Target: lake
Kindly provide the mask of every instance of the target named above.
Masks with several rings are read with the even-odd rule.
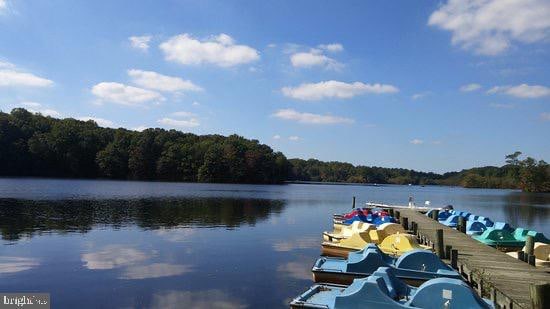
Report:
[[[352,197],[356,195],[358,206],[367,201],[406,204],[410,194],[420,205],[429,200],[433,206],[454,205],[455,209],[466,210],[517,226],[539,230],[550,237],[550,194],[528,194],[510,190],[488,190],[451,187],[328,185],[289,184],[285,185],[244,185],[75,180],[17,179],[2,178],[0,182],[0,228],[2,235],[0,250],[0,291],[19,292],[51,292],[52,308],[131,308],[136,307],[159,308],[227,308],[286,307],[290,299],[305,291],[312,283],[310,269],[320,252],[321,231],[331,230],[331,214],[350,210]]]

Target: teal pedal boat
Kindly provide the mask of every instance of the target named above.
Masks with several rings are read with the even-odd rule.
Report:
[[[471,236],[476,240],[489,246],[497,248],[498,250],[506,252],[511,251],[518,251],[525,245],[525,241],[517,240],[512,233],[505,229],[488,228],[487,230],[480,235]]]
[[[380,267],[391,267],[398,278],[413,286],[417,286],[430,279],[442,277],[460,279],[460,275],[443,262],[432,251],[415,249],[405,253],[398,258],[391,257],[384,253],[375,244],[370,244],[360,251],[350,253],[347,259],[324,257],[319,258],[315,263],[312,269],[313,277],[315,282],[319,282],[348,285],[352,283],[354,279],[367,277],[372,274]]]
[[[428,309],[451,308],[470,308],[479,309],[494,308],[492,303],[479,297],[467,284],[460,280],[447,278],[439,278],[428,280],[417,288],[407,285],[396,276],[394,269],[387,267],[379,267],[369,278],[355,279],[351,285],[347,287],[342,285],[322,284],[315,285],[307,291],[290,302],[290,308],[356,309],[363,308],[423,308]]]
[[[536,231],[524,229],[522,228],[516,228],[514,231],[513,235],[516,240],[522,241],[526,241],[527,236],[531,236],[533,237],[535,242],[550,244],[550,239],[546,238],[544,234]]]

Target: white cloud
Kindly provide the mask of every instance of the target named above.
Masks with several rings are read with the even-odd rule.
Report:
[[[192,103],[192,106],[198,106],[201,104],[199,102],[195,101]]]
[[[195,65],[207,63],[217,65],[223,67],[230,67],[242,64],[253,62],[260,58],[258,51],[250,46],[235,44],[234,40],[229,35],[221,34],[201,41],[186,33],[175,36],[160,44],[160,48],[164,53],[166,60],[175,62],[186,65]]]
[[[460,87],[460,91],[465,92],[470,92],[478,90],[482,88],[483,87],[479,84],[475,83],[471,83],[471,84],[464,85]]]
[[[540,114],[541,119],[544,121],[550,121],[550,112],[544,112]]]
[[[0,61],[0,69],[11,68],[15,68],[15,65],[9,62],[4,61]]]
[[[289,140],[292,141],[299,141],[300,139],[300,137],[298,136],[289,136]]]
[[[48,87],[54,84],[51,80],[37,76],[33,74],[19,71],[14,68],[14,66],[9,63],[2,62],[2,66],[0,66],[0,87]]]
[[[532,85],[523,84],[515,86],[496,86],[488,90],[487,93],[492,94],[501,93],[519,98],[538,98],[543,97],[550,96],[550,88],[548,87],[537,85]]]
[[[180,275],[186,273],[192,272],[193,268],[188,265],[182,265],[163,263],[154,263],[149,265],[129,266],[123,272],[118,278],[121,279],[130,279],[134,280],[141,279],[157,278],[164,277]]]
[[[37,102],[25,101],[20,103],[22,104],[21,105],[25,106],[26,107],[37,108],[42,106],[42,104]]]
[[[277,134],[278,135],[274,135],[273,138],[273,139],[277,140],[281,139],[281,136]]]
[[[276,111],[272,116],[282,119],[296,121],[300,123],[311,124],[350,124],[355,123],[353,119],[336,116],[328,115],[323,115],[303,112],[299,112],[295,110],[291,109],[281,109]]]
[[[143,51],[147,51],[149,48],[149,44],[152,38],[152,36],[146,35],[144,36],[132,36],[128,38],[132,47]]]
[[[85,116],[81,117],[75,118],[82,121],[87,121],[91,120],[95,122],[101,127],[115,127],[115,124],[111,121],[106,119],[95,117],[88,116]]]
[[[62,114],[57,111],[50,108],[45,108],[41,103],[28,101],[24,101],[20,103],[20,104],[30,112],[34,113],[38,113],[45,116],[55,117],[59,118]]]
[[[196,114],[190,112],[184,111],[179,111],[171,114],[172,116],[179,117],[196,117]]]
[[[0,13],[1,15],[4,11],[8,10],[8,5],[6,0],[0,0]]]
[[[381,94],[386,93],[394,93],[399,91],[399,89],[393,85],[377,84],[366,84],[361,82],[347,83],[339,81],[331,80],[317,83],[306,83],[302,84],[297,87],[286,87],[282,88],[282,92],[285,96],[301,100],[319,100],[327,98],[337,98],[344,99],[367,93]]]
[[[51,109],[45,108],[47,109],[41,109],[37,110],[29,109],[29,111],[35,113],[39,113],[45,116],[55,117],[57,118],[61,117],[61,115],[58,111]]]
[[[503,109],[509,109],[514,107],[514,105],[509,103],[490,103],[489,106],[494,108]]]
[[[338,43],[334,43],[330,44],[322,44],[318,46],[321,49],[331,52],[340,52],[344,50],[344,48],[342,44]]]
[[[417,93],[412,95],[411,97],[413,100],[417,100],[421,99],[430,95],[431,93],[430,91],[426,91],[426,92]]]
[[[130,69],[132,70],[128,70],[128,74],[132,79],[133,83],[137,85],[145,88],[154,90],[170,92],[183,91],[200,91],[203,89],[189,80],[184,80],[178,77],[175,77],[163,75],[156,72],[139,70],[135,69]]]
[[[132,130],[141,132],[142,131],[143,131],[149,128],[148,126],[142,126],[144,125],[132,128]]]
[[[290,55],[291,64],[295,67],[310,68],[316,66],[321,66],[327,69],[332,69],[337,70],[341,68],[342,64],[331,58],[325,55],[321,54],[319,50],[313,49],[309,52],[301,52]]]
[[[196,127],[200,125],[200,123],[197,118],[192,118],[180,120],[176,119],[168,118],[163,118],[156,121],[160,124],[161,124],[173,127],[184,127],[189,128]]]
[[[92,92],[96,97],[102,101],[111,102],[130,106],[134,106],[149,102],[156,102],[165,100],[163,96],[157,92],[141,88],[126,85],[114,82],[102,82],[93,86]]]
[[[409,142],[414,145],[419,145],[424,143],[424,141],[419,139],[414,139]]]
[[[110,245],[105,247],[99,251],[82,254],[81,259],[87,269],[111,269],[130,265],[149,259],[149,255],[133,248],[120,245]]]
[[[452,32],[452,45],[458,45],[467,50],[473,50],[476,54],[489,55],[497,55],[508,49],[514,41],[525,43],[531,43],[548,40],[550,36],[550,2],[546,0],[450,0],[430,15],[428,24]]]

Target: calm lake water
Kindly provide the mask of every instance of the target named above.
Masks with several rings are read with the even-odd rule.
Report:
[[[540,230],[550,237],[550,194],[529,194],[508,190],[485,190],[450,187],[309,185],[303,184],[275,185],[237,185],[23,179],[0,179],[0,291],[21,292],[50,292],[53,308],[127,308],[138,307],[161,308],[229,308],[286,307],[290,299],[303,292],[312,284],[310,270],[320,251],[321,231],[331,229],[331,214],[346,211],[350,208],[352,196],[356,196],[359,204],[368,201],[405,204],[411,193],[420,204],[429,199],[434,207],[451,204],[457,209],[466,210],[517,226]]]

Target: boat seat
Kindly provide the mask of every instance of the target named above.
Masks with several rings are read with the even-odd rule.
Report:
[[[383,278],[386,284],[388,291],[388,295],[394,299],[398,300],[409,295],[410,289],[407,284],[397,278],[394,273],[392,268],[388,267],[379,267],[373,274],[373,276],[379,276]]]

